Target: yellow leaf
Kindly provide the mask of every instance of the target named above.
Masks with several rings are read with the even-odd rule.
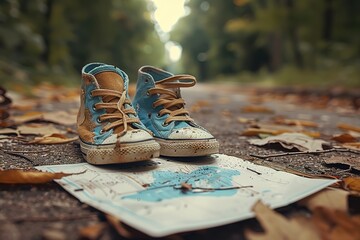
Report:
[[[343,180],[343,184],[344,188],[352,191],[360,192],[360,177],[348,177],[344,179]]]
[[[0,170],[0,183],[7,184],[31,184],[46,183],[51,181],[55,179],[59,179],[66,176],[72,175],[73,174],[59,173],[42,172],[38,171],[27,171],[16,169],[14,170]]]
[[[39,137],[37,137],[32,141],[29,143],[44,144],[57,144],[68,143],[74,141],[78,139],[78,137],[68,138],[64,135],[55,133],[50,135]]]

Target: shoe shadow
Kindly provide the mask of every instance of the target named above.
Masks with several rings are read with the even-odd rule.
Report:
[[[161,156],[160,158],[164,160],[169,161],[180,162],[192,165],[200,165],[211,164],[217,161],[218,157],[217,155],[209,155],[209,156],[191,157],[169,157]]]

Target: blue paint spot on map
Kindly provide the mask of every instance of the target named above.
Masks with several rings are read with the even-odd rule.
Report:
[[[232,177],[240,174],[240,172],[236,170],[220,168],[213,166],[203,166],[189,173],[165,171],[157,171],[153,172],[154,182],[146,189],[135,194],[122,197],[125,199],[135,199],[141,201],[146,201],[155,202],[168,199],[195,196],[214,196],[218,197],[225,196],[230,196],[235,194],[237,190],[236,189],[220,190],[201,192],[195,192],[189,191],[183,192],[175,187],[181,187],[181,183],[185,182],[192,185],[192,187],[213,188],[224,188],[233,186]]]

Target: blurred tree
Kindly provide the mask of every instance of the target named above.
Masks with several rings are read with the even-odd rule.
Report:
[[[318,70],[339,67],[344,69],[353,66],[352,71],[360,66],[360,28],[360,2],[355,0],[323,0],[319,1],[307,0],[298,1],[292,0],[240,0],[226,1],[204,0],[191,0],[187,3],[191,11],[189,15],[180,20],[172,33],[172,39],[182,44],[184,55],[183,66],[189,66],[193,73],[202,72],[201,76],[214,76],[224,74],[232,74],[247,71],[256,72],[264,68],[272,72],[280,70],[285,66],[293,66],[299,69],[307,69]],[[207,67],[205,72],[201,71],[204,59]],[[207,57],[198,59],[199,53]]]
[[[111,63],[124,69],[131,77],[135,77],[140,66],[150,62],[155,65],[163,65],[165,53],[163,44],[160,40],[154,28],[147,0],[120,1],[114,0],[104,0],[100,2],[92,0],[36,0],[32,1],[24,0],[5,0],[0,2],[0,78],[2,82],[12,80],[30,81],[34,82],[42,80],[55,81],[72,81],[71,75],[77,75],[83,65],[92,61]]]

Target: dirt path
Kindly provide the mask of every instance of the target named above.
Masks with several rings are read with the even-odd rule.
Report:
[[[266,160],[250,156],[251,154],[264,155],[284,152],[278,149],[264,148],[250,145],[246,140],[257,137],[245,137],[240,134],[253,123],[242,123],[246,119],[253,122],[268,123],[276,116],[282,116],[286,118],[307,120],[316,122],[319,126],[315,128],[306,128],[307,130],[321,133],[321,138],[332,142],[331,137],[335,134],[343,132],[337,126],[339,122],[360,126],[359,112],[348,110],[347,106],[340,105],[336,107],[326,108],[319,108],[317,102],[310,98],[302,103],[290,98],[277,100],[274,96],[258,95],[251,91],[238,91],[234,88],[203,85],[199,85],[192,89],[187,89],[182,92],[194,119],[200,124],[209,130],[221,143],[220,153],[236,156],[260,164],[284,170],[293,170],[309,174],[328,174],[342,177],[352,175],[359,175],[359,172],[324,165],[324,160],[332,156],[345,156],[358,159],[360,155],[352,152],[331,152],[314,155],[308,154],[267,158]],[[106,222],[102,213],[81,203],[66,192],[55,183],[44,184],[44,185],[0,186],[0,239],[79,239],[79,228],[103,221],[106,225],[106,229],[100,239],[111,239],[120,238],[117,234]],[[58,145],[36,145],[22,144],[22,142],[14,141],[10,142],[2,142],[0,146],[0,168],[30,168],[38,165],[53,164],[78,163],[83,161],[80,153],[79,146],[76,142]],[[249,220],[225,226],[171,237],[175,239],[243,239],[242,233],[244,228],[251,225],[253,229],[258,226],[255,220]],[[243,107],[254,104],[263,106],[273,111],[272,113],[242,113]],[[44,104],[38,109],[72,109],[77,107],[77,103],[72,102],[67,104],[55,103]],[[284,211],[289,214],[299,213],[302,211],[291,205]],[[9,152],[22,151],[22,154],[9,154]]]

